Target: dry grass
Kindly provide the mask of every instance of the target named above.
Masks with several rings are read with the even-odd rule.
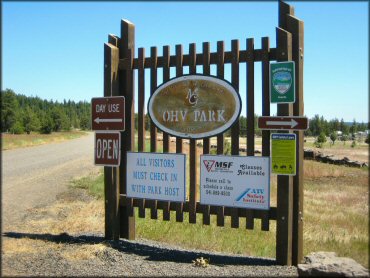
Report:
[[[103,200],[96,200],[87,203],[82,201],[68,202],[59,202],[52,206],[34,210],[32,213],[36,215],[42,215],[45,217],[32,219],[28,222],[28,231],[31,232],[44,233],[59,234],[67,231],[69,234],[78,233],[88,233],[100,232],[104,230],[104,213]]]
[[[2,150],[7,150],[26,147],[39,145],[64,141],[70,139],[74,139],[88,134],[87,132],[81,131],[69,131],[67,132],[55,132],[51,134],[41,134],[37,133],[25,134],[19,134],[21,135],[3,133],[1,134],[2,138]]]
[[[335,178],[344,177],[348,171],[348,168],[344,167],[339,167],[334,165],[328,164],[323,167],[323,164],[315,162],[316,161],[306,161],[305,159],[304,164],[304,175],[306,179],[330,178]]]
[[[368,268],[369,220],[369,197],[368,174],[368,170],[350,168],[346,167],[323,164],[311,161],[305,161],[305,170],[308,169],[306,178],[304,194],[304,211],[305,215],[304,234],[304,253],[307,254],[318,250],[327,251],[334,251],[340,256],[345,256],[353,258]]]

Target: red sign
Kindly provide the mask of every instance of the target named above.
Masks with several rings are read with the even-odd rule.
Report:
[[[95,148],[94,155],[95,165],[110,166],[120,166],[120,158],[121,154],[120,150],[121,136],[120,132],[111,132],[107,133],[95,132]]]
[[[92,104],[92,130],[106,130],[125,131],[125,99],[122,95],[117,97],[112,97],[94,98],[91,100]]]
[[[268,116],[263,116],[258,118],[258,126],[260,129],[275,130],[307,130],[308,128],[308,120],[306,117],[292,116],[291,117],[281,116],[272,117]]]

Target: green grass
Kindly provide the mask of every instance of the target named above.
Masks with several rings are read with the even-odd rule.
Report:
[[[325,164],[313,161],[305,161],[304,166],[305,173],[304,186],[304,255],[319,251],[334,251],[339,256],[351,257],[367,268],[369,267],[368,260],[369,226],[368,211],[368,172],[361,169]],[[176,223],[176,213],[171,211],[171,221],[162,221],[162,211],[158,209],[158,220],[150,220],[150,209],[146,209],[146,219],[139,218],[136,208],[136,237],[175,244],[187,248],[191,248],[261,257],[269,257],[274,258],[276,254],[276,221],[270,221],[270,232],[261,231],[260,220],[256,219],[254,230],[246,230],[245,219],[240,219],[240,229],[230,228],[230,217],[225,218],[225,227],[216,227],[216,216],[211,215],[211,225],[202,225],[202,215],[197,213],[197,224],[188,224],[188,214],[184,212],[184,223]],[[96,178],[84,178],[75,182],[75,186],[86,189],[97,198],[103,198],[103,176],[101,175]],[[273,174],[271,178],[271,206],[276,206],[276,179]]]
[[[62,141],[66,140],[75,139],[88,134],[87,132],[81,131],[65,131],[61,132],[54,132],[51,134],[42,134],[38,133],[24,134],[17,135],[13,134],[2,133],[2,150],[14,149],[33,146]]]
[[[78,179],[72,180],[70,186],[76,188],[84,189],[88,191],[88,193],[98,199],[102,199],[104,196],[104,176],[102,171],[97,177],[95,176],[93,177],[89,176]]]

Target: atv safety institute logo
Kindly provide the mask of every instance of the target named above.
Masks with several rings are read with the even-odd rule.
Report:
[[[217,172],[221,172],[225,173],[226,172],[231,173],[234,171],[230,170],[231,166],[232,168],[233,162],[220,161],[210,160],[203,160],[203,162],[208,172],[213,172],[211,173]]]
[[[237,197],[235,201],[237,202],[241,202],[245,204],[257,204],[262,205],[266,203],[266,201],[264,189],[260,188],[247,188],[244,192]]]

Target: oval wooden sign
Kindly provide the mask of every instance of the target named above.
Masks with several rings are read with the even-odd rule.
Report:
[[[223,132],[230,128],[233,123],[238,119],[241,109],[241,101],[239,95],[229,82],[211,76],[197,75],[186,75],[172,79],[158,87],[150,98],[148,104],[148,110],[150,118],[159,129],[171,135],[183,138],[188,138],[197,139],[214,136]]]

